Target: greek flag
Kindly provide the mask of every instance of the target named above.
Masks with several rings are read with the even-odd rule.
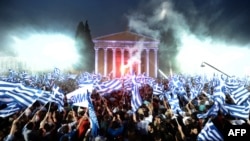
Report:
[[[49,102],[53,102],[57,104],[60,112],[61,111],[62,111],[64,107],[64,97],[65,97],[63,93],[60,88],[61,87],[59,87],[56,85],[54,85],[51,92],[49,91],[38,90],[36,93],[37,98],[38,96],[37,101],[38,101],[42,104],[44,105],[48,103]]]
[[[94,138],[95,137],[98,135],[99,125],[98,120],[95,113],[94,107],[92,103],[92,100],[90,98],[90,92],[87,92],[87,96],[88,106],[89,114],[91,122],[91,134]]]
[[[129,91],[133,90],[132,89],[132,80],[130,79],[123,79],[123,86],[124,90]]]
[[[155,95],[159,95],[163,94],[163,85],[159,83],[156,83],[153,87],[153,94]]]
[[[90,73],[86,72],[84,73],[82,73],[78,79],[77,77],[77,82],[79,87],[84,87],[88,85],[92,85],[94,83],[94,79],[92,77]]]
[[[51,97],[53,102],[55,102],[57,104],[60,111],[63,111],[64,107],[64,95],[59,86],[55,85],[54,85],[52,89],[52,97]]]
[[[186,93],[183,83],[180,81],[179,76],[176,76],[172,77],[168,85],[168,87],[169,87],[171,92],[174,94],[176,94],[182,96],[186,94]]]
[[[238,88],[240,84],[239,81],[237,81],[235,77],[230,77],[225,80],[225,85],[226,83],[227,88],[232,89],[237,89]]]
[[[249,118],[250,109],[250,105],[249,102],[245,102],[247,103],[244,105],[239,105],[229,104],[225,104],[225,106],[224,106],[226,109],[228,114],[232,116],[233,117],[237,118],[244,119],[248,120]]]
[[[58,78],[60,74],[60,69],[58,68],[54,68],[53,76],[54,78]]]
[[[102,78],[101,74],[92,74],[93,83],[96,84],[94,83],[99,83],[100,82]]]
[[[167,100],[169,104],[171,109],[173,112],[174,113],[176,114],[181,112],[182,111],[180,107],[179,100],[176,95],[172,97],[170,96],[171,97],[167,97]]]
[[[14,102],[11,103],[9,103],[5,106],[7,107],[3,109],[0,109],[0,117],[4,118],[14,114],[18,112],[23,108],[19,106],[18,103]]]
[[[98,93],[103,93],[101,94],[105,93],[109,93],[115,90],[121,90],[123,86],[122,85],[121,81],[118,79],[112,79],[114,80],[110,80],[100,83],[102,84],[97,84],[96,83],[95,88]]]
[[[135,75],[133,75],[132,80],[132,96],[131,101],[132,111],[135,112],[136,112],[138,108],[142,105],[142,100],[139,92],[139,88],[135,79]]]
[[[36,96],[37,89],[29,88],[26,87],[22,85],[21,85],[17,87],[12,90],[8,91],[7,90],[4,94],[9,96],[13,98],[16,102],[21,104],[24,108],[30,107],[38,98],[37,94]]]
[[[202,119],[202,118],[215,117],[219,114],[218,113],[220,106],[219,108],[219,104],[216,100],[215,102],[211,108],[205,113],[201,114],[197,114],[197,118]]]
[[[52,98],[52,93],[48,91],[39,90],[37,93],[37,96],[40,98],[37,99],[40,103],[44,105],[48,103],[49,102],[53,102],[51,96]]]
[[[201,92],[199,88],[197,91],[196,87],[191,87],[190,89],[190,93],[186,94],[189,95],[187,97],[188,101],[191,100],[195,99],[200,93]]]
[[[232,91],[230,95],[233,100],[235,104],[240,105],[249,98],[250,94],[250,92],[244,87],[246,86],[239,86],[238,88]]]
[[[14,102],[14,99],[8,95],[5,94],[5,92],[10,91],[17,87],[21,86],[21,83],[14,83],[2,81],[0,81],[0,106],[1,104],[5,104],[9,103]]]
[[[197,137],[197,141],[223,141],[224,139],[221,133],[216,127],[212,121],[208,121],[205,125],[201,131],[198,135]]]

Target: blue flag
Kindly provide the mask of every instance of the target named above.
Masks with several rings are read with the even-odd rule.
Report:
[[[135,112],[136,112],[136,111],[142,104],[142,100],[139,92],[139,88],[136,81],[135,80],[135,75],[133,75],[132,78],[132,96],[131,101],[132,111]]]
[[[94,107],[92,103],[92,100],[90,98],[90,92],[87,92],[87,97],[89,108],[89,114],[92,126],[91,129],[91,134],[94,138],[95,137],[98,135],[99,125],[98,120],[95,113]]]
[[[205,125],[204,127],[198,135],[197,137],[197,141],[223,141],[223,137],[221,133],[217,128],[212,121],[208,121]]]

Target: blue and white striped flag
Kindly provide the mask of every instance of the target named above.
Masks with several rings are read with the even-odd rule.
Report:
[[[14,102],[10,103],[9,103],[6,105],[7,107],[3,109],[0,109],[0,117],[4,118],[12,115],[20,111],[22,108],[19,104],[18,106],[18,103]]]
[[[99,83],[102,79],[102,75],[100,74],[92,74],[92,79],[94,84]]]
[[[183,82],[181,80],[180,82],[179,76],[173,76],[170,80],[168,86],[170,90],[173,94],[176,94],[182,96],[186,94],[186,93]]]
[[[50,91],[38,90],[36,93],[37,98],[38,96],[37,101],[38,101],[42,104],[44,105],[48,103],[49,102],[54,102],[58,107],[60,111],[62,111],[64,107],[64,98],[65,96],[61,90],[57,85],[54,85],[51,92]]]
[[[82,73],[77,79],[77,82],[79,87],[84,87],[88,85],[91,85],[95,82],[94,79],[93,79],[91,74],[87,72]]]
[[[0,81],[0,105],[3,104],[5,104],[10,103],[15,101],[13,98],[5,94],[5,92],[13,90],[13,89],[22,85],[21,83],[14,83],[10,82]]]
[[[52,93],[50,91],[46,91],[40,90],[37,92],[37,96],[40,98],[37,99],[40,103],[44,105],[48,103],[48,102],[52,102],[52,98],[50,97],[52,97]]]
[[[85,87],[91,85],[95,84],[94,83],[94,80],[90,79],[91,80],[79,81],[78,82],[78,86],[81,87]]]
[[[194,99],[201,93],[201,89],[197,89],[197,87],[192,87],[191,86],[190,91],[188,98],[189,101]]]
[[[16,76],[16,72],[14,70],[10,69],[9,70],[9,74],[7,78],[7,81],[10,82],[14,82],[16,80],[14,80]]]
[[[124,90],[129,91],[133,90],[132,89],[132,81],[129,77],[128,79],[124,79],[123,82],[123,86]]]
[[[232,89],[237,89],[238,88],[240,84],[238,80],[234,77],[230,77],[226,79],[225,82],[227,88]]]
[[[225,106],[224,106],[226,109],[228,114],[232,116],[233,117],[237,118],[244,119],[248,120],[249,118],[250,111],[250,107],[249,102],[246,102],[246,105],[239,105],[229,104],[225,104]]]
[[[5,94],[13,98],[18,103],[24,107],[22,108],[26,108],[31,106],[38,98],[38,96],[36,94],[38,90],[37,89],[29,88],[26,87],[22,85],[19,86],[10,91],[6,91]]]
[[[87,96],[88,106],[89,114],[91,122],[91,133],[92,137],[94,137],[98,136],[99,127],[99,123],[97,118],[96,115],[93,104],[92,105],[92,101],[90,97],[90,92],[87,91]]]
[[[212,85],[214,88],[212,96],[213,94],[213,100],[218,102],[220,105],[224,105],[225,103],[226,97],[225,92],[225,88],[226,90],[224,80],[221,79],[221,77],[214,77],[212,81],[213,85]]]
[[[61,72],[59,68],[54,68],[53,76],[54,78],[58,78],[60,76],[60,72]]]
[[[164,86],[162,84],[158,83],[156,83],[153,87],[153,94],[155,95],[159,95],[163,94],[163,92]]]
[[[115,90],[121,90],[123,86],[122,85],[121,81],[118,79],[113,79],[111,80],[110,80],[103,82],[100,84],[96,84],[95,87],[96,91],[101,94],[109,93]]]
[[[54,85],[52,89],[52,97],[51,97],[53,102],[55,102],[58,106],[58,107],[61,112],[64,108],[64,98],[65,96],[61,90],[59,86],[55,85]]]
[[[170,107],[174,114],[177,114],[182,112],[181,107],[180,109],[179,98],[178,100],[177,95],[173,95],[172,97],[170,96],[167,97],[167,100],[170,106]]]
[[[238,88],[232,91],[230,95],[233,100],[235,104],[240,105],[250,97],[250,92],[244,87],[246,86],[239,86]]]
[[[224,139],[223,135],[222,134],[217,128],[212,121],[209,120],[205,125],[201,131],[198,135],[197,137],[197,141],[223,141]]]
[[[218,114],[220,107],[219,108],[220,104],[216,101],[215,101],[212,107],[209,108],[206,113],[201,114],[197,114],[197,118],[201,119],[211,117],[216,117]]]
[[[135,112],[136,112],[138,108],[142,105],[142,99],[139,92],[139,88],[135,79],[135,75],[133,75],[132,78],[132,94],[131,101],[132,111]]]

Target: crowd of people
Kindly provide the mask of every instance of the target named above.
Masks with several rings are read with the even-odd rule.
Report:
[[[227,115],[223,115],[219,110],[217,116],[209,116],[205,118],[198,118],[197,114],[206,113],[210,107],[211,108],[214,103],[204,92],[208,92],[212,94],[210,88],[205,85],[202,90],[203,92],[193,99],[189,101],[186,101],[180,97],[178,97],[181,110],[180,112],[173,112],[168,100],[166,97],[162,98],[158,95],[153,95],[153,89],[150,85],[146,84],[140,87],[139,92],[143,102],[136,112],[133,112],[131,106],[131,91],[118,90],[112,91],[110,94],[102,95],[93,89],[91,95],[91,99],[98,122],[98,136],[91,136],[92,125],[88,107],[76,106],[69,104],[65,98],[64,109],[60,112],[56,103],[50,102],[45,105],[43,105],[37,101],[30,107],[17,113],[0,120],[0,140],[7,141],[91,141],[194,141],[198,140],[198,135],[204,127],[207,122],[212,121],[221,132],[223,135],[228,134],[223,132],[224,131],[236,122],[249,127],[249,120],[239,119]],[[168,89],[167,81],[163,83],[164,85],[164,89]],[[184,90],[188,93],[190,90],[188,88]],[[227,97],[227,102],[231,99]]]

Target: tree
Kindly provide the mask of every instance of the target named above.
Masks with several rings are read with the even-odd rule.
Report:
[[[94,44],[92,40],[91,33],[88,23],[87,19],[84,26],[84,24],[82,21],[78,24],[76,32],[76,38],[75,36],[76,42],[76,46],[79,53],[80,57],[79,61],[76,63],[74,69],[78,71],[85,71],[92,72],[94,69],[93,60],[95,59],[94,56],[95,56],[94,51]]]

